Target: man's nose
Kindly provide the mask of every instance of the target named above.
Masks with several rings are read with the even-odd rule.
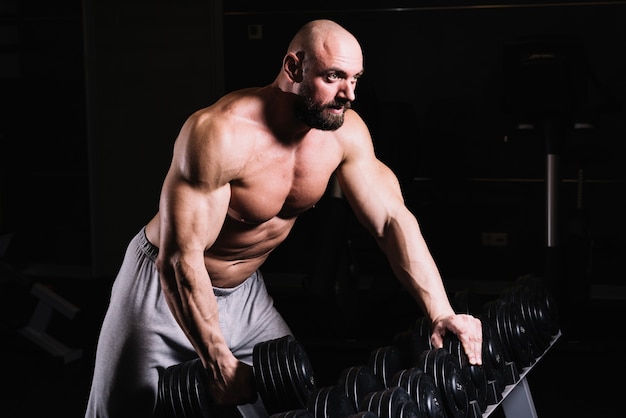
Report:
[[[343,95],[343,97],[349,101],[354,101],[356,97],[355,93],[356,83],[353,82],[349,80],[346,80],[343,85],[341,92]]]

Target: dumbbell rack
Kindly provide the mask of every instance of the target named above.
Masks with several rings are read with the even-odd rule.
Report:
[[[483,414],[484,418],[489,417],[500,405],[506,417],[525,418],[538,418],[526,376],[532,369],[545,355],[561,336],[561,332],[558,332],[552,339],[549,346],[543,354],[537,358],[533,364],[523,369],[519,374],[519,379],[513,384],[507,386],[502,393],[502,398],[498,403],[488,406]]]

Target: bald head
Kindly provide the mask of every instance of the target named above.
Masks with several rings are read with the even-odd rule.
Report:
[[[300,28],[290,43],[288,49],[288,53],[301,54],[305,56],[309,55],[316,57],[322,54],[330,54],[337,50],[342,49],[355,53],[362,54],[360,45],[357,40],[350,32],[334,21],[325,19],[320,19],[309,22]]]

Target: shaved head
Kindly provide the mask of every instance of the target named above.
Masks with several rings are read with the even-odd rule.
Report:
[[[341,53],[342,50],[357,51],[361,52],[361,48],[356,38],[346,29],[334,21],[325,19],[319,19],[307,23],[298,31],[290,43],[288,48],[288,52],[304,54],[304,57],[309,56],[316,57],[322,54],[334,54]]]

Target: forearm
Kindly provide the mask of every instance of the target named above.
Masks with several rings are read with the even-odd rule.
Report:
[[[166,267],[161,269],[161,280],[165,298],[177,322],[194,347],[205,367],[210,370],[215,370],[226,360],[233,360],[232,354],[226,344],[219,322],[219,316],[216,298],[214,294],[210,278],[203,263],[182,259],[166,263]]]
[[[411,295],[420,305],[425,314],[432,320],[454,314],[438,269],[423,237],[417,221],[410,211],[405,209],[397,216],[388,221],[378,242],[385,254],[395,275]]]

